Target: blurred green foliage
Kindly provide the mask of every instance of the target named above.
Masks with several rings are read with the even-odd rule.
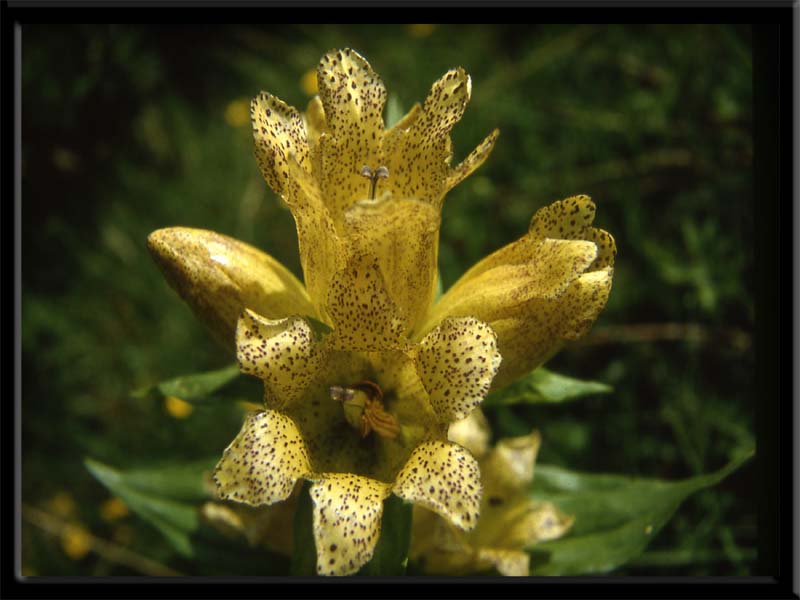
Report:
[[[487,409],[496,437],[526,433],[534,425],[543,433],[540,462],[578,470],[674,480],[716,471],[753,443],[753,379],[752,73],[749,28],[732,26],[466,26],[345,25],[186,27],[24,25],[22,40],[22,184],[23,502],[127,550],[188,574],[195,571],[155,530],[133,516],[110,516],[102,508],[111,495],[84,467],[85,456],[125,469],[171,461],[214,461],[238,431],[243,409],[209,402],[178,412],[162,395],[130,393],[188,373],[223,368],[230,362],[163,280],[144,247],[145,237],[154,229],[174,225],[202,227],[237,237],[262,248],[301,276],[293,220],[261,178],[253,158],[247,103],[262,88],[302,109],[310,98],[302,78],[329,48],[351,46],[368,58],[387,86],[394,115],[423,99],[432,83],[451,66],[462,65],[473,77],[473,99],[453,134],[457,162],[496,126],[502,134],[487,164],[447,196],[443,216],[439,265],[445,288],[479,258],[522,235],[536,208],[578,192],[590,195],[598,205],[596,224],[614,234],[619,250],[611,300],[587,339],[567,347],[547,365],[554,372],[609,384],[614,390],[562,404],[516,404]],[[640,558],[615,572],[622,574],[740,575],[753,573],[757,533],[751,464],[716,486],[689,498]],[[141,574],[138,563],[83,549],[66,531],[48,530],[32,516],[23,522],[23,574]],[[237,397],[255,403],[261,398],[256,382],[237,382]]]

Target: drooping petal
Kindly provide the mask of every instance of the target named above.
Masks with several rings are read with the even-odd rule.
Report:
[[[596,206],[587,195],[578,195],[554,202],[538,210],[532,218],[529,228],[529,232],[534,238],[581,239],[584,232],[593,222],[596,211]]]
[[[423,339],[419,346],[417,361],[418,374],[430,397],[431,405],[441,422],[451,422],[465,417],[483,400],[500,365],[501,358],[495,333],[486,323],[470,317],[446,319]]]
[[[254,136],[256,160],[264,178],[275,193],[282,197],[286,196],[289,177],[288,156],[293,155],[306,170],[310,170],[310,165],[307,165],[308,149],[304,122],[300,113],[278,98],[266,92],[262,92],[251,101],[251,116]]]
[[[495,496],[506,497],[527,488],[533,479],[535,461],[541,442],[541,435],[535,431],[528,435],[501,439],[481,462],[482,478],[484,488],[489,499]]]
[[[207,325],[216,339],[233,353],[235,349],[235,333],[237,320],[244,309],[249,308],[269,318],[280,318],[295,314],[315,316],[315,311],[303,286],[287,269],[272,257],[245,243],[215,232],[184,227],[172,227],[158,230],[150,234],[147,241],[148,248],[169,283],[187,303],[199,319]]]
[[[434,298],[437,272],[438,236],[441,213],[428,204],[412,199],[389,198],[381,201],[356,203],[345,214],[346,234],[352,249],[356,253],[374,258],[387,286],[387,291],[405,320],[404,324],[407,330],[412,330],[428,310]]]
[[[595,213],[595,204],[586,196],[575,196],[554,203],[539,210],[532,219],[528,234],[495,252],[472,267],[450,289],[431,310],[419,332],[425,332],[440,320],[449,316],[472,316],[488,323],[497,334],[499,350],[504,362],[493,382],[493,389],[499,389],[546,361],[562,347],[564,340],[575,339],[586,333],[606,303],[611,285],[616,247],[613,237],[605,231],[591,226]]]
[[[448,316],[472,316],[490,323],[515,313],[518,307],[533,298],[552,299],[564,293],[568,286],[586,270],[597,258],[597,246],[592,242],[581,240],[543,239],[535,241],[526,238],[528,242],[522,244],[515,242],[484,259],[455,283],[439,301],[428,316],[426,327]],[[499,261],[508,258],[514,253],[522,254],[524,249],[526,255],[524,261],[516,264],[504,264]]]
[[[590,226],[593,222],[596,211],[595,205],[587,195],[580,195],[561,200],[540,209],[531,220],[529,231],[530,235],[535,239],[543,237],[578,240],[589,240],[597,245],[597,258],[587,270],[593,271],[602,269],[613,265],[617,250],[614,238],[606,231]]]
[[[503,363],[493,382],[494,389],[500,389],[545,362],[563,346],[565,340],[577,339],[587,332],[605,305],[611,288],[613,269],[607,268],[583,274],[557,299],[533,299],[520,306],[514,315],[491,322],[491,327],[496,333],[499,341],[498,346],[503,358]]]
[[[309,459],[303,440],[290,417],[278,412],[269,410],[258,414],[248,416],[240,432],[224,452],[223,457],[215,467],[213,478],[221,498],[256,506],[282,501],[291,496],[296,480],[309,472]]]
[[[502,502],[493,504],[491,501],[483,506],[481,520],[471,536],[470,542],[477,547],[526,549],[533,546],[537,543],[561,537],[567,532],[574,522],[574,517],[564,513],[551,503],[533,500],[525,494],[517,494],[509,497],[502,497]]]
[[[526,577],[529,575],[530,561],[530,555],[525,551],[502,548],[486,548],[482,547],[477,550],[475,558],[477,564],[476,571],[490,566],[496,569],[498,573],[504,576],[519,576]]]
[[[397,476],[392,491],[405,500],[425,506],[447,519],[453,524],[464,530],[470,530],[475,526],[479,517],[482,491],[478,463],[467,450],[453,443],[438,441],[430,441],[419,445],[413,452]]]
[[[397,306],[390,297],[376,259],[360,256],[351,258],[346,267],[338,271],[330,283],[327,304],[327,312],[334,327],[334,331],[330,338],[330,345],[337,349],[346,349],[363,351],[396,349],[402,346],[403,324],[404,320]]]
[[[354,573],[371,559],[379,536],[384,500],[390,492],[389,485],[373,479],[349,473],[326,473],[316,478],[309,491],[314,504],[313,529],[317,553],[317,572],[321,575],[346,575]]]
[[[232,538],[245,537],[250,546],[264,546],[279,554],[291,556],[293,548],[293,518],[297,503],[298,492],[303,488],[295,486],[294,491],[288,499],[272,505],[252,506],[231,502],[207,502],[201,508],[201,518],[224,535]]]
[[[383,136],[383,111],[386,99],[386,91],[381,80],[364,58],[349,48],[331,51],[322,57],[318,71],[318,82],[321,100],[329,132],[318,138],[322,153],[321,172],[321,184],[323,197],[334,219],[338,221],[347,207],[357,200],[369,197],[370,182],[361,175],[362,166],[366,165],[374,171],[379,167],[380,147]]]
[[[293,317],[277,320],[269,320],[247,309],[239,319],[236,335],[237,343],[237,358],[242,372],[258,377],[264,381],[267,401],[273,406],[278,407],[286,406],[299,397],[303,391],[319,374],[319,370],[323,360],[323,350],[316,340],[312,329],[305,319],[298,317]]]
[[[487,420],[480,408],[476,408],[465,418],[450,424],[448,432],[448,440],[456,443],[468,449],[476,458],[480,459],[484,456],[488,449],[491,436],[491,430]]]
[[[450,170],[449,162],[452,155],[449,133],[462,116],[471,95],[471,81],[469,76],[461,67],[449,71],[434,84],[419,113],[405,119],[404,127],[395,127],[384,141],[384,156],[390,175],[386,185],[396,197],[413,197],[432,204],[436,209],[440,208]]]

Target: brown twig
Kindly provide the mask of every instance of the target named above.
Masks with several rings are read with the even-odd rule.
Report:
[[[145,575],[154,576],[182,576],[183,574],[157,562],[142,556],[124,547],[109,541],[87,534],[91,550],[110,561],[130,568]],[[51,514],[32,506],[22,504],[22,517],[31,524],[48,533],[55,536],[61,536],[71,524]]]
[[[582,339],[575,342],[575,346],[585,346],[621,343],[640,343],[664,341],[676,341],[705,343],[715,340],[724,341],[738,351],[746,351],[751,345],[751,335],[739,329],[733,329],[715,330],[701,324],[693,323],[641,323],[627,325],[607,326],[598,328]]]

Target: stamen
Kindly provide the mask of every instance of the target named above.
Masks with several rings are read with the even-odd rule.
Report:
[[[389,176],[389,169],[385,166],[380,166],[373,172],[371,168],[367,165],[363,165],[360,174],[364,177],[370,179],[370,193],[369,197],[372,201],[375,197],[376,184],[378,179],[387,179]]]
[[[380,386],[370,380],[364,380],[349,387],[335,386],[330,386],[329,391],[331,398],[336,401],[342,402],[345,418],[350,425],[359,431],[362,437],[366,437],[373,430],[382,437],[392,439],[396,438],[400,432],[400,426],[396,418],[391,414],[385,411],[382,402],[383,394]]]

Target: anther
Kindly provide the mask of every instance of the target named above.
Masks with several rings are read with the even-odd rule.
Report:
[[[335,401],[342,402],[345,419],[351,426],[359,431],[362,437],[366,437],[372,430],[384,438],[395,439],[400,432],[400,427],[396,418],[384,410],[382,402],[383,394],[381,389],[376,383],[366,380],[348,387],[338,386],[329,386],[330,397]]]
[[[380,166],[373,172],[369,166],[363,164],[360,174],[370,180],[370,193],[369,197],[372,201],[375,197],[376,184],[378,179],[387,179],[389,176],[389,169],[385,166]]]

